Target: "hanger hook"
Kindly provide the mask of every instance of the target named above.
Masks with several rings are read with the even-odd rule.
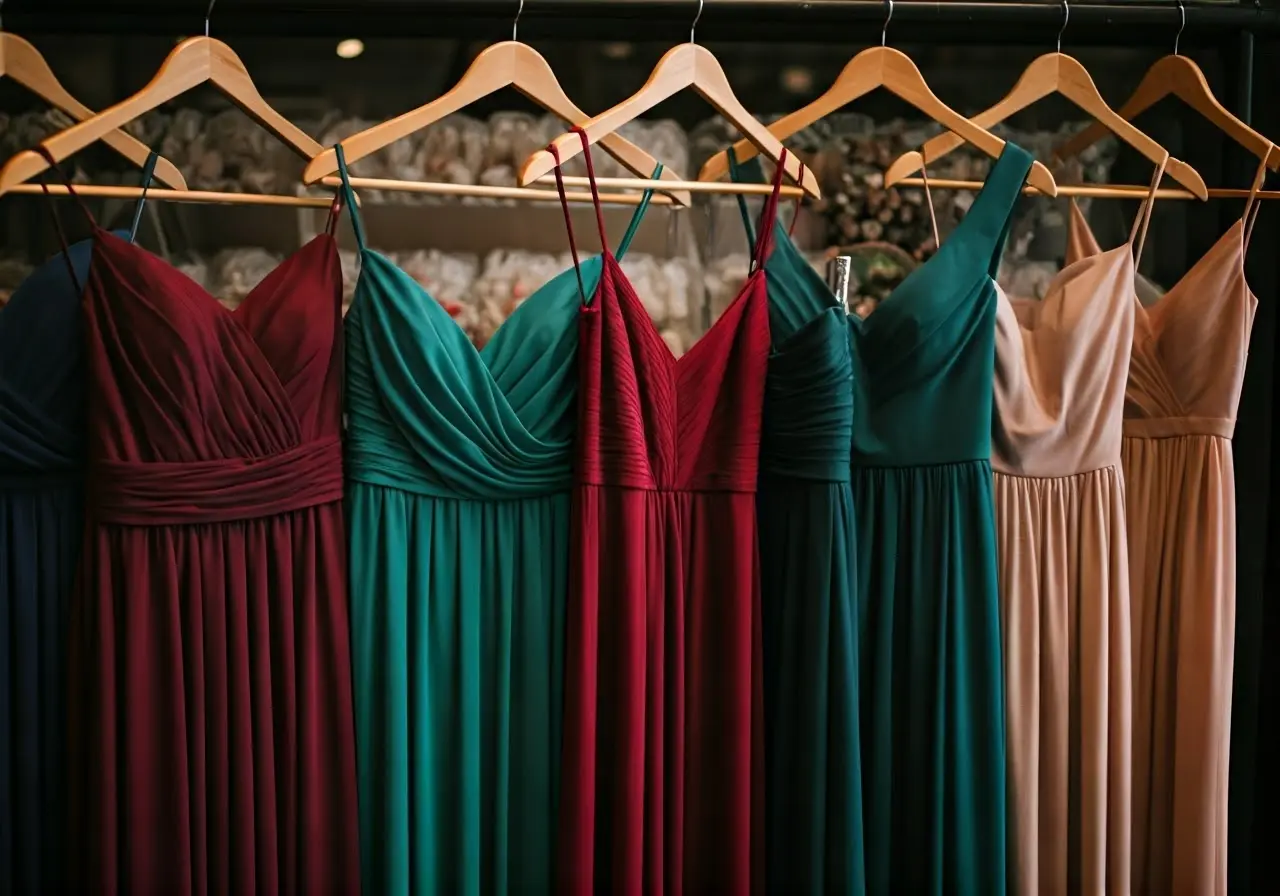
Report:
[[[887,0],[886,18],[882,27],[882,37],[881,46],[884,47],[887,43],[887,29],[893,15],[894,7],[893,0]]]
[[[1178,0],[1178,7],[1180,14],[1180,26],[1175,39],[1175,43],[1173,53],[1175,56],[1179,55],[1180,38],[1186,26],[1186,9],[1183,0]]]
[[[523,10],[524,0],[519,0],[519,3],[512,30],[512,41],[518,40],[518,24]]]
[[[205,37],[210,37],[210,25],[211,13],[217,0],[210,0],[209,6],[208,6],[204,23],[204,33]]]
[[[1063,0],[1062,6],[1064,15],[1062,24],[1057,37],[1057,52],[1061,54],[1062,42],[1062,38],[1069,21],[1069,4],[1068,0]]]
[[[696,43],[695,37],[696,27],[701,17],[704,6],[704,0],[699,0],[697,12],[694,20],[691,25],[690,34],[690,43]]]

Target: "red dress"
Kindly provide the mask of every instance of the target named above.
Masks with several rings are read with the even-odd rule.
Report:
[[[673,357],[608,247],[599,213],[604,264],[596,295],[581,309],[579,423],[566,661],[566,711],[559,864],[560,892],[578,894],[748,894],[762,887],[763,775],[760,600],[755,491],[766,366],[770,342],[763,265],[775,227],[778,180],[762,214],[754,269],[739,295],[706,335],[682,358]]]
[[[94,253],[83,298],[87,339],[89,495],[81,583],[72,606],[72,802],[79,892],[137,894],[356,894],[360,885],[340,440],[341,274],[333,236],[321,234],[278,267],[233,312],[167,262],[94,225]]]

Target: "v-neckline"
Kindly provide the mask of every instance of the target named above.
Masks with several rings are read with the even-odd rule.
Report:
[[[198,282],[179,267],[132,241],[125,239],[106,229],[95,226],[93,237],[95,244],[95,256],[97,247],[102,243],[118,244],[125,247],[150,263],[159,265],[163,270],[185,280],[220,313],[239,323],[239,312],[254,300],[263,286],[281,271],[288,267],[319,243],[327,243],[331,251],[336,252],[336,242],[332,234],[320,233],[289,254],[275,266],[245,294],[244,298],[233,308],[227,306],[206,287]]]

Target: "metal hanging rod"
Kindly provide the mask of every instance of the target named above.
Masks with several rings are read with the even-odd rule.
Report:
[[[218,29],[220,35],[343,37],[358,31],[362,36],[498,39],[510,33],[514,0],[219,0]],[[885,16],[883,0],[707,0],[698,31],[700,41],[774,41],[870,43]],[[1061,4],[1052,0],[971,2],[899,0],[894,5],[894,34],[901,43],[1036,42],[1054,34],[1061,24]],[[520,37],[531,40],[679,40],[687,33],[692,0],[527,0],[520,23]],[[191,33],[201,20],[203,3],[179,0],[9,0],[5,4],[5,27],[22,32],[176,36]],[[1071,3],[1071,41],[1079,44],[1170,45],[1182,19],[1176,2],[1113,1]],[[1182,43],[1215,42],[1246,31],[1260,36],[1280,35],[1280,1],[1244,0],[1240,2],[1187,2]]]

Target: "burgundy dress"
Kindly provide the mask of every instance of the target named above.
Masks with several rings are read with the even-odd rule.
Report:
[[[81,584],[72,605],[72,813],[81,892],[137,894],[359,893],[358,836],[340,448],[341,273],[332,234],[320,235],[285,261],[233,311],[162,259],[94,225],[94,251],[84,296],[87,343],[89,492]]]
[[[763,784],[760,595],[755,494],[762,405],[770,340],[763,265],[774,230],[778,180],[762,215],[754,269],[738,297],[704,337],[679,360],[669,351],[610,251],[599,219],[604,255],[598,290],[581,311],[579,424],[566,658],[566,711],[558,891],[567,894],[748,894],[762,885]]]

